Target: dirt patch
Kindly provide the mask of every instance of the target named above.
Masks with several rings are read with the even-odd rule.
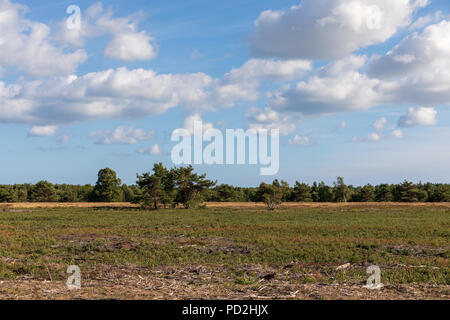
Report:
[[[369,202],[367,203],[283,203],[280,208],[365,208],[369,210],[372,208],[395,207],[431,207],[450,208],[450,203],[393,203],[395,202],[377,203]],[[138,208],[139,205],[128,203],[0,203],[0,208],[4,211],[11,211],[14,209],[27,209],[50,208]],[[261,203],[245,202],[209,202],[205,204],[210,208],[266,208],[265,204]]]
[[[405,256],[426,257],[428,256],[433,257],[450,257],[450,247],[443,247],[421,246],[394,245],[396,246],[386,246],[387,251],[392,254]]]
[[[259,266],[245,266],[243,270],[263,275],[256,282],[249,284],[236,284],[236,276],[223,266],[218,267],[200,266],[176,267],[142,268],[134,266],[129,266],[125,269],[107,266],[98,266],[97,271],[82,275],[82,289],[72,291],[68,289],[63,281],[39,281],[28,279],[13,281],[0,281],[0,299],[118,299],[122,300],[135,299],[150,299],[154,300],[165,299],[171,300],[182,299],[225,299],[229,300],[244,299],[254,300],[275,299],[303,300],[326,299],[408,299],[450,299],[450,286],[438,286],[429,284],[387,285],[380,290],[368,290],[361,284],[316,283],[310,284],[299,284],[285,275],[277,275],[273,277],[265,277],[274,270]]]

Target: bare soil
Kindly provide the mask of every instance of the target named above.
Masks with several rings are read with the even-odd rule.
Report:
[[[398,207],[423,207],[450,208],[450,203],[406,203],[386,202],[382,203],[376,202],[367,202],[361,203],[357,202],[353,203],[301,203],[294,202],[290,203],[284,203],[279,207],[284,208],[364,208],[371,209],[369,208]],[[138,205],[130,203],[0,203],[0,209],[22,209],[45,208],[125,208],[136,208],[140,206]],[[265,208],[265,204],[261,203],[247,202],[209,202],[205,203],[208,208]]]
[[[149,269],[130,266],[124,269],[104,265],[98,266],[95,274],[89,274],[88,280],[82,282],[82,288],[78,290],[69,290],[63,281],[39,281],[28,279],[23,279],[12,281],[0,281],[0,298],[16,300],[62,300],[67,299],[148,300],[170,300],[197,299],[204,300],[213,299],[236,300],[240,299],[253,300],[278,299],[289,300],[327,300],[331,299],[354,300],[383,300],[450,299],[450,286],[439,286],[431,284],[416,284],[392,285],[386,284],[381,290],[371,290],[364,288],[364,284],[347,283],[341,284],[336,283],[328,284],[295,284],[292,278],[296,275],[288,270],[268,269],[262,266],[252,265],[244,266],[247,270],[275,276],[271,277],[262,277],[258,282],[251,285],[233,285],[233,279],[227,277],[226,267],[221,268],[198,265],[187,267],[162,267]]]

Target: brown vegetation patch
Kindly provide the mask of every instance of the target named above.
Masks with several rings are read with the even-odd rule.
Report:
[[[297,272],[276,270],[256,265],[243,266],[241,272],[254,275],[255,279],[260,279],[247,284],[236,283],[237,276],[224,266],[206,266],[198,265],[169,267],[145,268],[130,265],[123,268],[99,265],[94,272],[83,274],[81,290],[68,290],[64,281],[38,281],[30,279],[11,281],[0,281],[0,299],[157,299],[224,299],[228,300],[243,299],[257,300],[272,299],[307,300],[324,299],[401,299],[450,299],[450,286],[429,284],[387,285],[382,290],[368,290],[361,284],[350,283],[338,284],[309,283],[305,284],[296,282]]]
[[[360,202],[338,203],[307,203],[289,202],[281,204],[280,208],[364,208],[369,209],[391,207],[425,207],[450,208],[450,203],[418,203],[374,202]],[[22,212],[16,210],[19,209],[56,208],[137,208],[140,206],[138,205],[130,203],[0,203],[0,209],[12,212]],[[263,203],[247,202],[209,202],[205,205],[210,208],[264,208],[267,206]]]

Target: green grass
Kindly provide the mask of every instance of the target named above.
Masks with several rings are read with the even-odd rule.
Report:
[[[66,279],[65,271],[68,265],[76,264],[89,273],[94,273],[98,265],[129,267],[147,267],[203,265],[227,267],[236,284],[254,284],[260,275],[256,273],[242,273],[242,266],[257,265],[280,269],[287,264],[295,262],[292,272],[301,274],[294,280],[301,283],[320,282],[329,283],[334,281],[360,283],[368,279],[365,271],[368,265],[375,264],[381,266],[383,282],[393,284],[417,282],[439,284],[450,284],[449,266],[450,220],[450,210],[443,208],[419,208],[412,207],[382,208],[375,207],[370,209],[344,208],[330,208],[284,209],[273,212],[257,209],[217,209],[142,211],[135,209],[36,209],[20,212],[0,212],[0,280],[31,276],[36,279],[48,279],[49,270],[55,279]],[[336,266],[351,262],[353,266],[348,270],[335,271]],[[321,277],[314,277],[310,274],[319,273]]]

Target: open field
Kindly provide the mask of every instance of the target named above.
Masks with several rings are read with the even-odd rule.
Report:
[[[304,299],[450,299],[450,271],[448,263],[450,255],[450,206],[446,204],[358,204],[289,204],[272,213],[254,204],[210,204],[208,209],[143,211],[126,204],[116,206],[92,204],[65,204],[61,207],[43,204],[0,205],[0,299],[65,299],[72,298],[97,299]],[[384,288],[380,290],[368,290],[363,287],[367,279],[366,268],[375,264],[381,267]],[[65,271],[69,265],[79,265],[82,273],[82,290],[69,291],[64,284],[68,276]]]
[[[408,208],[412,207],[443,208],[450,208],[450,203],[446,202],[430,203],[426,202],[412,203],[386,202],[353,202],[343,203],[297,202],[285,202],[279,207],[284,208],[375,208],[407,207]],[[0,203],[0,209],[18,209],[55,208],[138,208],[139,205],[124,202],[102,203],[65,203],[53,202],[49,203],[36,202],[32,203]],[[208,208],[263,208],[267,207],[264,203],[252,202],[208,202],[206,204]]]

